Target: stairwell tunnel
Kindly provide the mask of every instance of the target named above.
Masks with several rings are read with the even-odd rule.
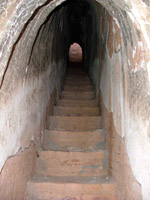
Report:
[[[82,54],[83,66],[87,71],[92,81],[95,91],[96,100],[100,102],[100,106],[102,118],[102,124],[109,154],[109,172],[116,180],[118,187],[118,200],[149,200],[150,198],[150,123],[150,23],[150,4],[148,0],[132,0],[134,1],[119,0],[115,1],[93,0],[61,0],[5,1],[1,0],[0,13],[1,31],[0,38],[0,150],[1,154],[0,159],[0,199],[13,200],[19,200],[24,198],[27,180],[34,174],[35,162],[37,155],[37,151],[40,150],[45,128],[48,123],[48,117],[53,111],[53,107],[59,98],[69,63],[69,48],[74,43],[79,44],[82,49]]]

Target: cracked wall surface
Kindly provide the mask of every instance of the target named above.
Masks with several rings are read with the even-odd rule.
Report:
[[[142,195],[144,200],[149,200],[150,196],[150,192],[149,188],[150,182],[150,147],[149,132],[150,126],[149,122],[150,116],[150,35],[150,4],[149,0],[110,0],[106,1],[102,0],[95,1],[101,4],[107,11],[110,15],[104,15],[98,19],[99,41],[98,54],[91,56],[93,69],[90,67],[92,78],[96,88],[100,87],[103,101],[107,110],[113,114],[113,123],[118,136],[123,139],[132,172],[137,182],[141,185]],[[57,56],[61,59],[56,60],[55,56],[47,59],[48,55],[52,47],[45,48],[45,40],[40,39],[40,34],[44,28],[47,35],[49,25],[43,24],[51,12],[64,1],[62,0],[29,0],[17,0],[13,1],[9,0],[1,0],[0,3],[0,102],[0,150],[1,154],[0,161],[0,169],[2,169],[8,157],[15,155],[20,149],[22,150],[30,145],[31,140],[35,142],[38,148],[40,145],[40,141],[45,124],[47,105],[54,104],[49,102],[50,97],[54,96],[52,101],[58,97],[61,86],[61,82],[65,72],[61,72],[61,67],[66,64],[62,58],[62,54]],[[98,16],[102,16],[102,12],[97,5]],[[56,34],[55,41],[55,46],[57,46],[57,38],[60,36]],[[34,45],[31,61],[29,61],[33,45]],[[39,51],[42,57],[35,57]],[[47,53],[42,55],[44,48]],[[94,76],[94,74],[100,74],[100,77]],[[52,34],[55,28],[54,26],[51,32]],[[40,40],[42,46],[38,46]],[[52,39],[55,35],[51,34]]]

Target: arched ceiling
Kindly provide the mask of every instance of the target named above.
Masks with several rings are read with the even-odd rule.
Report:
[[[25,30],[28,36],[30,31],[32,33],[28,39],[28,43],[33,41],[41,24],[45,21],[46,18],[51,11],[66,0],[52,0],[54,1],[46,0],[34,0],[30,1],[24,0],[9,1],[1,0],[0,15],[1,28],[0,35],[0,48],[1,46],[0,59],[1,68],[0,75],[0,83],[2,80],[5,72],[7,68],[12,55],[12,52],[19,41]],[[145,38],[148,44],[150,43],[149,35],[150,29],[149,31],[148,24],[150,23],[149,12],[149,1],[135,0],[131,1],[123,0],[110,0],[106,1],[102,0],[95,0],[99,3],[104,6],[107,10],[111,14],[122,29],[126,40],[130,40],[132,43],[132,37],[130,23],[133,22],[135,23],[137,27],[142,29]],[[74,13],[78,12],[75,8]],[[83,16],[87,13],[83,12]],[[76,40],[80,40],[78,37]],[[74,3],[73,0],[72,7]],[[31,43],[27,45],[32,45]],[[82,9],[82,6],[79,8]],[[75,33],[76,36],[76,30]]]

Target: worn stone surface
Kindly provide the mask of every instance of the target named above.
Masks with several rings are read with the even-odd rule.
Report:
[[[39,157],[37,161],[37,175],[40,176],[105,176],[107,172],[107,171],[103,165],[104,155],[105,155],[104,151],[92,152],[71,152],[51,151],[42,151],[39,153]]]
[[[44,139],[43,145],[42,145],[44,150],[66,151],[94,151],[103,150],[105,145],[104,144],[104,137],[102,129],[101,131],[77,132],[63,131],[59,131],[45,130]]]
[[[88,92],[83,92],[85,91],[80,92],[74,91],[75,92],[66,91],[62,91],[61,96],[62,99],[66,99],[79,100],[90,100],[94,99],[95,96],[94,91]]]
[[[68,177],[52,177],[50,178],[35,178],[28,182],[27,191],[28,189],[28,195],[27,200],[35,199],[41,200],[45,199],[45,200],[49,199],[58,200],[66,199],[73,200],[75,199],[80,200],[105,200],[117,200],[116,195],[116,185],[115,185],[113,180],[103,178],[103,179],[88,177],[84,178],[80,177]]]
[[[63,107],[59,106],[55,106],[54,109],[54,113],[53,111],[54,116],[62,115],[63,116],[98,116],[100,115],[99,108],[100,107],[66,107],[68,106]]]
[[[64,131],[62,130],[71,131],[85,131],[98,130],[102,128],[101,125],[101,116],[50,116],[49,121],[50,119],[50,123],[49,128],[51,130],[55,130]]]
[[[64,99],[60,99],[58,102],[58,106],[68,106],[66,107],[70,106],[74,107],[76,105],[77,106],[92,107],[98,106],[98,101],[96,100],[76,100]]]

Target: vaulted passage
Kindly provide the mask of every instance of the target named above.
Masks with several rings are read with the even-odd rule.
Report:
[[[1,25],[0,44],[0,150],[0,200],[38,199],[43,200],[53,199],[99,200],[103,199],[134,200],[150,200],[150,137],[149,129],[150,125],[150,2],[145,0],[137,1],[128,1],[114,0],[110,1],[96,0],[60,0],[39,0],[23,1],[2,1],[0,8],[0,21]]]

